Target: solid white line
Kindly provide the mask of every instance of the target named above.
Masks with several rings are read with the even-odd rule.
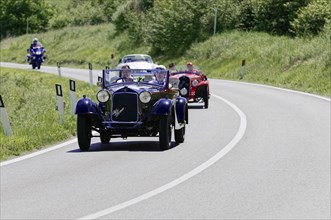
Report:
[[[75,138],[55,146],[47,148],[43,150],[38,151],[34,153],[33,153],[20,157],[10,160],[0,163],[0,167],[4,166],[17,162],[34,157],[51,151],[61,148],[73,143],[77,142],[77,138]]]
[[[133,205],[150,198],[157,195],[178,185],[182,183],[203,171],[215,163],[219,160],[235,147],[237,143],[241,140],[244,135],[247,126],[247,122],[245,114],[236,106],[222,97],[212,94],[210,94],[214,97],[221,100],[227,104],[239,115],[240,119],[240,124],[239,129],[234,138],[220,151],[218,153],[202,164],[189,172],[171,182],[164,185],[160,187],[135,198],[119,204],[103,210],[89,215],[81,218],[78,218],[82,220],[85,219],[96,219]]]
[[[331,102],[331,99],[326,97],[309,93],[295,90],[283,88],[273,86],[269,85],[264,85],[255,83],[243,82],[227,80],[213,79],[212,80],[228,82],[240,84],[251,85],[251,86],[255,86],[259,87],[272,89],[279,90],[287,92],[295,93],[297,94],[309,96],[320,99],[325,100]]]

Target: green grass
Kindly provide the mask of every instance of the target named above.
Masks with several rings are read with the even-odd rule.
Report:
[[[190,60],[202,68],[203,72],[207,74],[212,78],[218,78],[234,80],[238,80],[241,66],[241,60],[245,59],[246,63],[244,81],[266,84],[318,94],[325,96],[331,96],[331,88],[330,84],[331,78],[330,34],[326,34],[310,39],[305,39],[274,36],[264,33],[231,31],[214,36],[203,42],[193,44],[183,56],[178,57],[154,56],[154,60],[160,64],[166,65],[171,62],[178,64]],[[113,24],[103,24],[95,26],[70,27],[37,35],[47,49],[48,60],[45,65],[56,65],[56,61],[62,61],[62,66],[86,68],[91,61],[94,68],[103,68],[107,65],[111,66],[111,54],[115,54],[115,63],[124,55],[130,53],[151,53],[151,46],[139,45],[131,42],[127,34],[116,35]],[[9,38],[1,41],[1,61],[24,63],[26,50],[35,34],[13,38]]]
[[[4,160],[13,156],[17,156],[30,151],[38,149],[44,146],[68,139],[76,134],[76,118],[70,114],[69,85],[69,79],[60,77],[53,75],[23,70],[15,70],[1,67],[0,78],[0,90],[14,135],[12,136],[5,136],[0,122],[0,160]],[[55,102],[56,98],[55,87],[56,82],[61,84],[66,105],[65,118],[63,125],[60,121],[60,118],[57,111],[55,111]],[[96,87],[91,87],[86,83],[76,81],[76,86],[77,100],[85,94],[95,100]]]

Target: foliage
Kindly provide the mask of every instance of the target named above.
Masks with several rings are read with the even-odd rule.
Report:
[[[0,19],[1,35],[1,39],[10,36],[14,35],[14,36],[23,34],[27,31],[30,33],[43,31],[47,30],[48,20],[52,14],[52,10],[48,7],[44,0],[0,0]],[[27,22],[28,24],[28,31],[27,28]]]
[[[310,4],[305,7],[300,9],[298,13],[298,16],[291,24],[293,28],[294,32],[297,36],[312,36],[316,35],[325,28],[329,25],[330,27],[331,19],[331,2],[328,0],[313,0]]]

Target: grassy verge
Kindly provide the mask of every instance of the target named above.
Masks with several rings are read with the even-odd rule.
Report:
[[[241,67],[241,60],[245,59],[246,63],[244,81],[253,82],[298,90],[331,97],[331,73],[330,34],[325,33],[311,39],[304,39],[274,36],[264,33],[231,31],[227,33],[218,34],[204,42],[196,43],[181,57],[154,57],[154,61],[167,66],[170,62],[179,63],[185,63],[189,60],[200,66],[205,74],[212,78],[220,78],[234,80],[238,80]],[[96,26],[72,27],[56,31],[52,31],[38,35],[46,48],[49,59],[46,64],[55,65],[57,61],[63,61],[63,66],[78,67],[87,67],[89,61],[96,68],[103,68],[111,63],[111,54],[115,55],[116,61],[125,54],[132,53],[151,53],[151,47],[131,43],[127,34],[116,35],[114,28],[110,23]],[[7,61],[20,63],[24,62],[26,49],[34,35],[28,35],[15,38],[11,38],[1,41],[1,61]]]
[[[0,160],[4,160],[14,156],[22,155],[22,153],[38,149],[46,145],[52,144],[69,138],[76,134],[76,118],[70,114],[69,85],[69,79],[59,77],[54,75],[46,74],[30,71],[1,68],[0,77],[0,93],[4,101],[14,135],[9,137],[5,136],[0,122]],[[61,84],[66,106],[65,117],[64,124],[61,124],[58,113],[55,109],[55,102],[56,98],[55,87],[56,82]],[[91,87],[86,83],[76,81],[76,86],[77,100],[84,94],[94,99],[97,87]]]

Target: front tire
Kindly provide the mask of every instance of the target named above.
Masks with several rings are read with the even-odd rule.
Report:
[[[182,128],[177,130],[175,128],[175,139],[176,143],[183,143],[185,139],[185,123],[183,128],[182,126]]]
[[[91,144],[92,130],[91,122],[90,117],[89,115],[78,115],[77,120],[77,132],[78,144],[80,148],[81,151],[88,151],[90,147]]]
[[[204,108],[207,109],[209,106],[209,98],[208,89],[207,86],[204,90],[203,97],[204,104]]]
[[[101,131],[100,134],[100,139],[102,144],[108,144],[110,141],[111,137],[111,133],[105,130],[103,131]]]
[[[160,147],[162,150],[166,150],[170,148],[171,146],[172,127],[171,120],[171,115],[166,115],[168,116],[163,116],[160,118],[159,127],[159,143]]]

